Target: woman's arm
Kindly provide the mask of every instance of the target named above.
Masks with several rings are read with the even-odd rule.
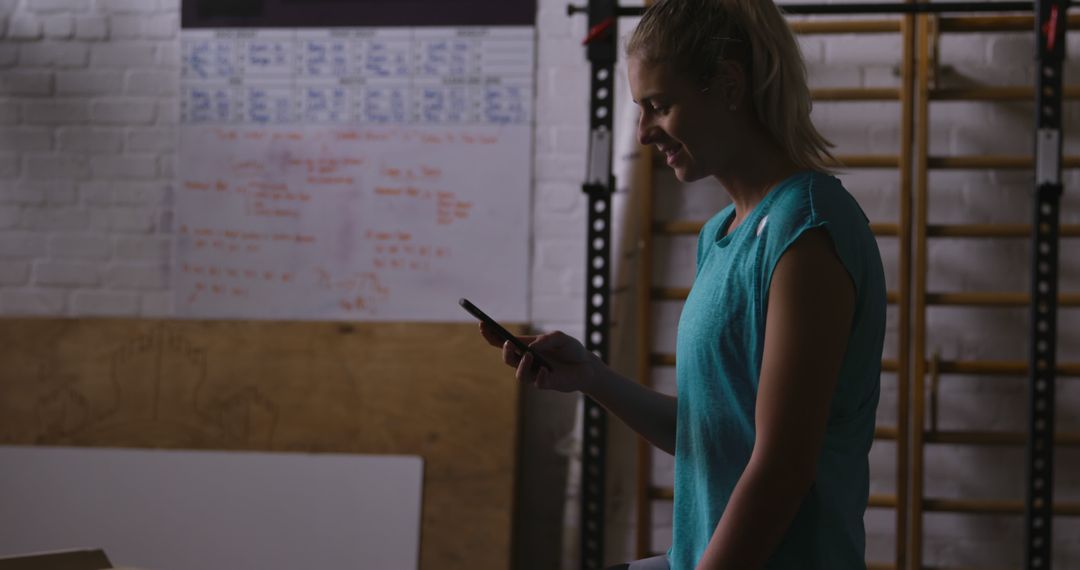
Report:
[[[605,366],[603,372],[597,375],[591,383],[582,391],[618,417],[632,429],[658,448],[672,455],[675,451],[677,404],[676,398],[655,391],[618,374]]]
[[[524,336],[519,338],[533,350],[541,354],[552,366],[551,370],[534,366],[531,354],[522,355],[508,342],[504,342],[481,323],[481,332],[491,345],[503,347],[503,362],[517,369],[516,376],[520,381],[533,384],[542,389],[551,389],[565,392],[580,391],[591,397],[618,417],[632,429],[663,451],[674,455],[676,420],[676,399],[648,388],[617,373],[575,339],[561,332],[554,332],[536,337]]]
[[[769,290],[763,358],[755,410],[756,437],[753,452],[698,566],[699,570],[746,570],[762,568],[780,542],[814,480],[817,460],[824,439],[830,408],[853,319],[855,296],[853,281],[841,263],[825,230],[816,228],[802,235],[778,261]]]

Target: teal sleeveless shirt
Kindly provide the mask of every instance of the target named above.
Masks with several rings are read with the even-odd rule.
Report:
[[[825,438],[818,462],[815,482],[766,568],[773,569],[841,570],[864,568],[865,538],[863,520],[869,489],[868,453],[873,439],[880,383],[880,366],[885,329],[886,293],[881,257],[864,212],[836,178],[816,172],[802,172],[785,180],[771,190],[736,229],[725,235],[736,213],[732,204],[706,223],[699,237],[696,277],[679,319],[676,354],[678,397],[673,533],[673,543],[668,555],[672,570],[693,570],[715,530],[737,482],[750,459],[755,439],[755,401],[762,362],[769,284],[780,256],[807,230],[825,227],[841,262],[853,280],[856,295],[853,325],[832,402]]]

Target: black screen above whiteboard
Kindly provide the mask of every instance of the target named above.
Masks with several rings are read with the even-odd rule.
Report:
[[[401,26],[532,26],[536,18],[536,0],[277,0],[183,0],[182,28],[291,27],[315,27],[368,26],[380,27]]]

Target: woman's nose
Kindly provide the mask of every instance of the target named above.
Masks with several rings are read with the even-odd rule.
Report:
[[[637,136],[639,144],[648,146],[655,137],[655,127],[643,112],[639,118],[637,132]]]

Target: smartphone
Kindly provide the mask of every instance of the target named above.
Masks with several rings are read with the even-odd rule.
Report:
[[[459,305],[479,320],[487,324],[494,333],[500,338],[509,342],[516,347],[521,354],[528,352],[532,355],[535,365],[544,367],[550,371],[552,370],[551,366],[538,354],[522,342],[498,323],[465,298],[459,299]]]

